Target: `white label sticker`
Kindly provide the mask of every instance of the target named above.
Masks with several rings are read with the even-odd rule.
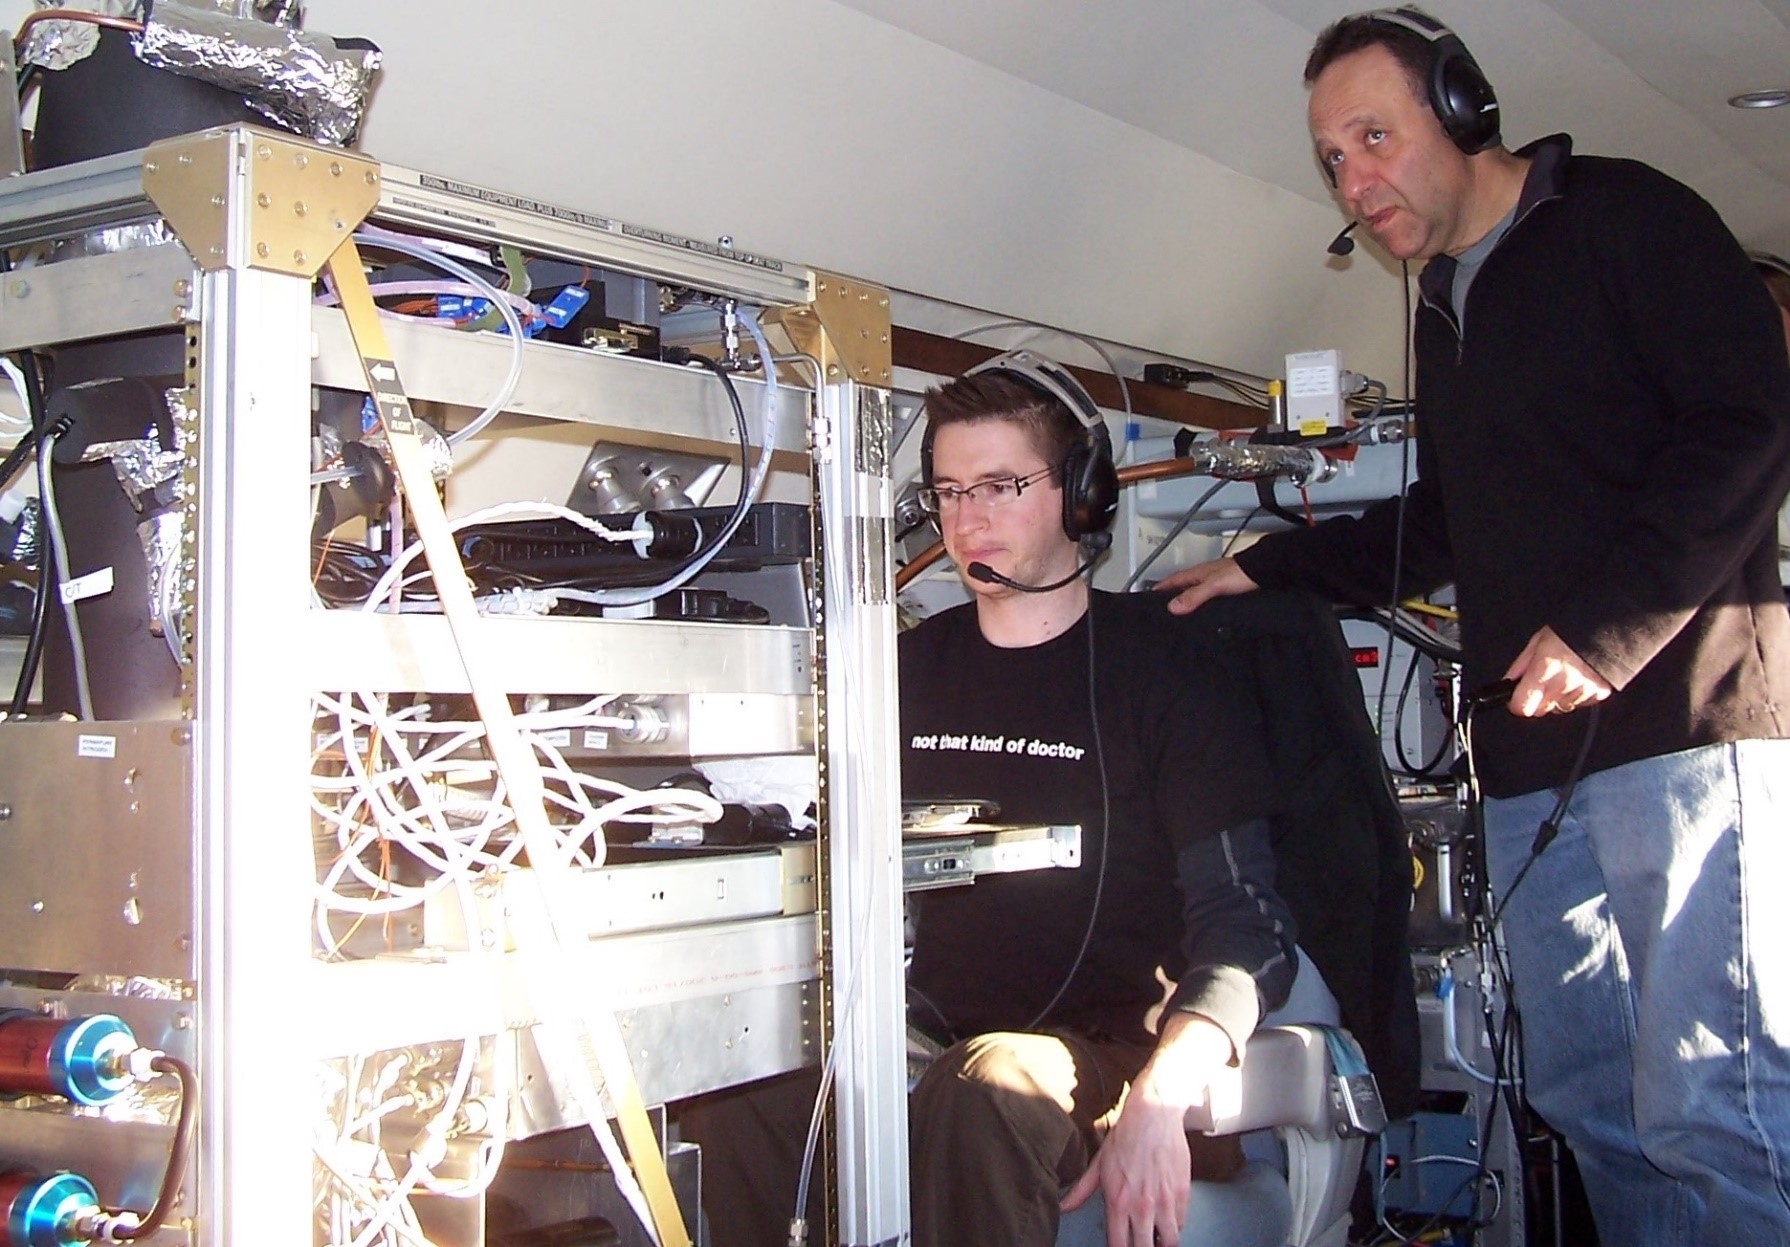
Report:
[[[61,601],[65,605],[70,605],[91,597],[102,596],[111,592],[114,586],[114,575],[112,567],[108,566],[93,572],[70,580],[60,586]]]
[[[547,745],[557,748],[567,748],[571,746],[571,728],[562,728],[536,733],[537,738]]]
[[[1337,393],[1338,387],[1337,377],[1334,368],[1320,366],[1289,369],[1288,384],[1288,398],[1295,398],[1325,396]]]
[[[77,757],[111,759],[116,757],[116,737],[107,735],[92,735],[82,734],[77,736]]]
[[[586,729],[583,734],[583,748],[602,750],[608,748],[609,740],[609,735],[606,730],[598,729]]]

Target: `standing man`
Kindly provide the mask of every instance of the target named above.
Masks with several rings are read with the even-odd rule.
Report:
[[[1425,261],[1416,326],[1419,476],[1407,496],[1169,577],[1181,613],[1215,596],[1297,583],[1373,605],[1454,582],[1462,621],[1467,689],[1514,681],[1506,708],[1478,712],[1472,724],[1490,867],[1523,1020],[1526,1094],[1575,1150],[1605,1244],[1790,1243],[1790,904],[1790,627],[1777,577],[1772,516],[1790,481],[1790,377],[1777,315],[1745,256],[1710,207],[1685,187],[1637,162],[1574,155],[1564,134],[1512,152],[1500,145],[1494,94],[1460,40],[1425,14],[1405,8],[1349,16],[1321,33],[1305,69],[1315,153],[1347,210],[1394,259]]]

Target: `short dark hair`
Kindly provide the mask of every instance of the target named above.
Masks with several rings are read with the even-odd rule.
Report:
[[[1008,372],[996,370],[964,376],[926,392],[924,399],[929,426],[926,434],[929,446],[938,429],[949,424],[975,424],[998,420],[1020,425],[1047,465],[1060,468],[1083,428],[1064,402]]]
[[[1304,68],[1304,83],[1309,89],[1328,66],[1345,56],[1376,46],[1385,48],[1406,72],[1414,94],[1426,102],[1429,97],[1429,79],[1435,60],[1434,46],[1421,35],[1393,22],[1376,20],[1371,11],[1343,17],[1320,32]]]

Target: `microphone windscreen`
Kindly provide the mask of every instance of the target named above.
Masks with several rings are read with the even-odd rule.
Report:
[[[993,584],[1000,583],[1000,579],[991,567],[984,563],[977,561],[971,561],[966,568],[966,572],[971,578],[980,582]]]

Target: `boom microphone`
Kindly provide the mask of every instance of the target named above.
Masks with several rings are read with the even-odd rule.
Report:
[[[1341,257],[1350,255],[1355,248],[1355,241],[1348,236],[1359,226],[1360,221],[1352,221],[1341,230],[1327,247],[1327,252],[1331,255]]]
[[[1055,591],[1073,582],[1091,567],[1098,557],[1098,552],[1062,579],[1042,586],[1025,584],[1014,580],[996,571],[988,565],[979,561],[971,561],[964,570],[971,578],[983,583],[997,584],[1025,593],[1042,593]]]

